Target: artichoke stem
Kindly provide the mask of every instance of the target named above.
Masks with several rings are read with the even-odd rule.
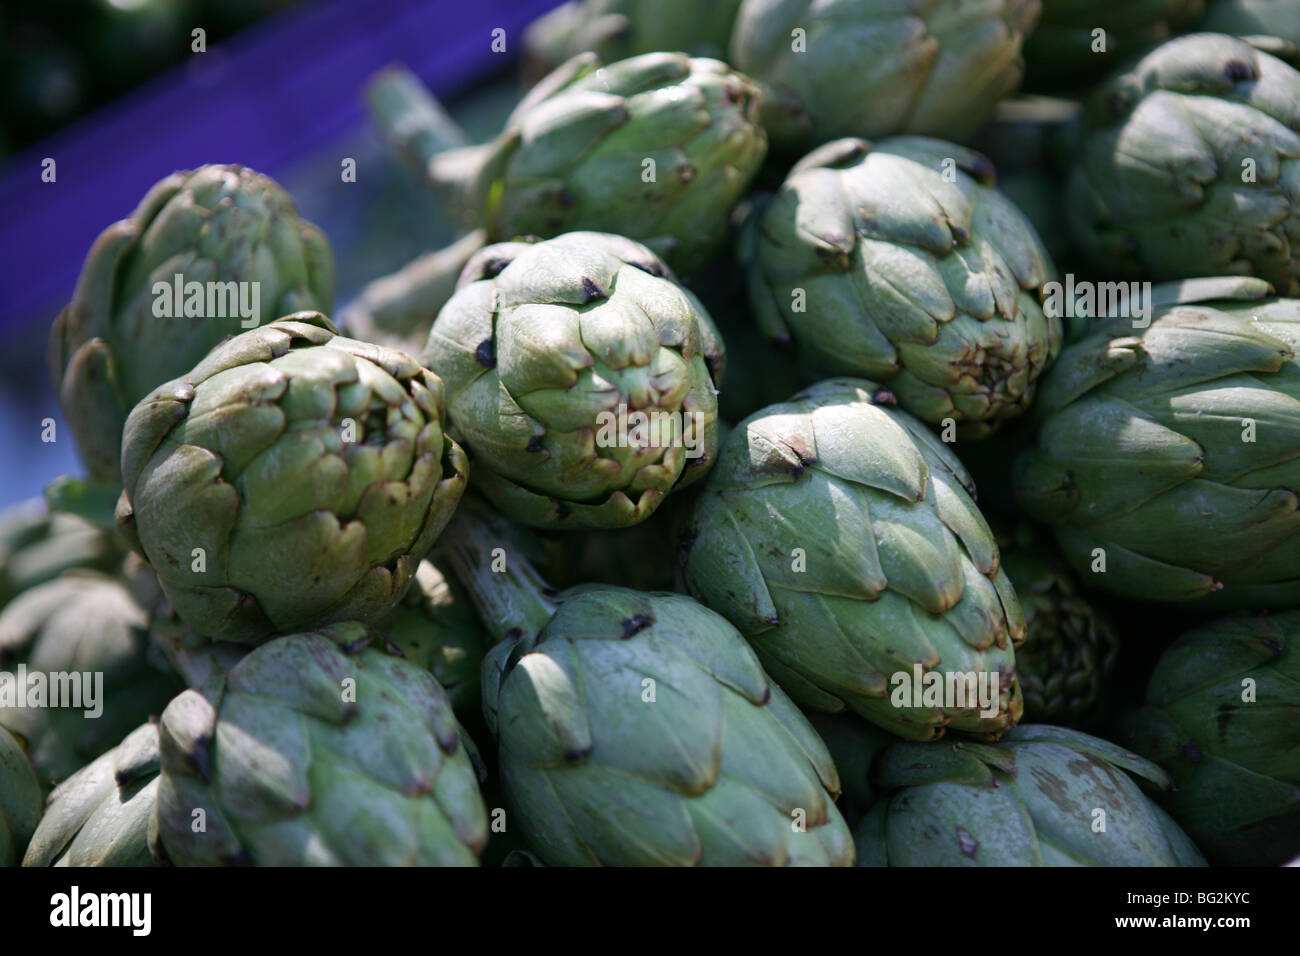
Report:
[[[420,80],[407,68],[394,65],[379,72],[368,82],[365,92],[366,105],[372,120],[394,152],[411,171],[417,182],[428,184],[428,164],[436,154],[468,145],[464,133]]]
[[[459,274],[471,257],[486,244],[486,233],[480,229],[469,233],[445,248],[423,254],[393,273],[374,280],[366,285],[340,316],[340,321],[349,334],[367,341],[414,350],[415,355],[422,349],[434,319],[454,292]]]
[[[508,521],[477,501],[466,500],[461,506],[439,545],[460,581],[467,589],[485,627],[492,633],[495,642],[514,641],[539,632],[556,613],[558,606],[550,597],[555,593],[525,556],[518,532]]]

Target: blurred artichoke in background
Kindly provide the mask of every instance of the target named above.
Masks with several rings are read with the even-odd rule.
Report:
[[[1146,703],[1129,722],[1127,743],[1168,770],[1176,789],[1161,798],[1165,806],[1214,863],[1229,865],[1280,865],[1300,852],[1300,611],[1268,617],[1223,619],[1188,632],[1165,651],[1151,676]]]
[[[124,577],[74,570],[20,594],[0,614],[0,666],[16,678],[26,676],[23,704],[0,700],[0,725],[25,738],[35,772],[45,782],[64,780],[117,743],[139,723],[159,714],[182,684],[150,650],[149,629],[150,609]],[[150,571],[141,565],[132,574],[146,580],[142,589],[157,592]]]
[[[888,385],[903,408],[931,423],[955,419],[964,437],[980,438],[1028,406],[1035,381],[1061,347],[1061,320],[1040,306],[1041,289],[1052,277],[1052,263],[1030,224],[994,187],[993,166],[978,153],[938,140],[901,136],[875,145],[851,138],[826,144],[800,161],[764,211],[752,217],[742,240],[742,257],[748,265],[750,301],[763,334],[779,342],[795,342],[804,365],[819,375],[857,375]]]
[[[1122,65],[1126,59],[1195,25],[1206,7],[1206,0],[1042,0],[1042,15],[1024,45],[1029,88],[1086,88],[1100,77]],[[1105,32],[1100,36],[1093,35],[1098,29]]]
[[[41,788],[34,772],[18,740],[0,726],[0,868],[18,864],[40,819],[42,810]]]
[[[159,864],[155,810],[159,779],[158,728],[148,722],[129,734],[121,743],[59,785],[49,797],[47,808],[23,859],[23,866],[147,866]]]
[[[911,132],[961,141],[989,117],[998,101],[1016,91],[1023,75],[1022,44],[1039,16],[1040,0],[901,0],[743,0],[731,41],[731,63],[760,82],[763,96],[762,120],[775,148],[796,152],[844,136],[878,137]]]
[[[465,268],[458,291],[439,314],[420,360],[446,383],[449,429],[474,457],[476,488],[513,519],[535,526],[613,528],[639,523],[656,510],[665,495],[701,477],[712,461],[716,445],[716,382],[724,367],[720,340],[703,306],[646,247],[621,237],[594,233],[573,233],[546,241],[505,243],[484,248]],[[645,428],[635,428],[631,415],[648,415]]]
[[[190,629],[215,639],[255,644],[273,634],[343,620],[375,621],[398,601],[460,499],[468,476],[466,455],[444,433],[443,383],[406,354],[341,337],[328,319],[316,313],[300,313],[243,334],[218,346],[190,373],[160,387],[131,413],[123,445],[124,493],[118,509],[121,525],[154,567],[175,610]]]
[[[365,646],[367,634],[358,624],[346,624],[269,641],[200,691],[186,690],[167,707],[158,726],[162,776],[158,792],[159,831],[168,857],[178,865],[474,865],[487,839],[487,820],[471,761],[445,692],[426,669]],[[362,649],[347,654],[339,645]]]
[[[478,708],[480,699],[479,672],[488,639],[467,596],[461,587],[433,561],[425,560],[420,564],[411,587],[400,603],[375,625],[374,629],[382,638],[383,648],[432,673],[447,693],[457,714],[464,714]]]
[[[1017,674],[1024,699],[1025,720],[1068,726],[1088,725],[1100,717],[1108,681],[1114,671],[1119,649],[1118,637],[1112,624],[1088,601],[1069,570],[1046,542],[1039,541],[1027,523],[1018,528],[1013,536],[999,537],[1002,565],[1018,596],[1026,621],[1026,639],[1016,652]]]
[[[1087,584],[1143,601],[1196,602],[1196,607],[1283,608],[1300,604],[1300,315],[1300,300],[1257,300],[1262,282],[1230,278],[1192,282],[1154,291],[1153,300],[1172,299],[1144,329],[1128,318],[1099,323],[1084,339],[1066,348],[1042,382],[1034,413],[1040,425],[1037,446],[1021,455],[1015,467],[1015,493],[1026,514],[1052,527],[1065,556]]]
[[[120,482],[120,451],[124,421],[133,407],[161,384],[188,372],[215,346],[230,336],[284,314],[304,309],[331,310],[333,297],[333,260],[328,241],[317,227],[299,218],[290,197],[274,181],[245,167],[213,165],[173,174],[155,185],[128,219],[110,225],[96,240],[87,257],[72,300],[54,322],[48,357],[63,411],[84,462],[94,477]],[[184,314],[159,314],[157,283],[164,283],[169,297],[178,286],[204,282],[202,301],[185,291]],[[255,291],[258,310],[252,317],[240,316],[240,304],[252,306]]]
[[[526,82],[530,85],[571,57],[589,50],[606,62],[658,51],[677,51],[697,56],[725,59],[732,28],[741,0],[624,0],[568,0],[531,23],[524,35],[523,69]]]
[[[1012,585],[1000,565],[994,537],[972,499],[973,487],[963,466],[923,423],[893,408],[889,392],[867,381],[833,378],[751,416],[731,431],[685,529],[681,552],[686,590],[731,621],[754,646],[765,669],[803,707],[825,711],[848,709],[901,736],[925,740],[953,730],[993,737],[1015,724],[1022,710],[1013,649],[1025,636],[1025,622]],[[926,681],[954,681],[970,692],[962,701],[916,702]],[[976,700],[985,681],[991,698]]]
[[[575,57],[538,83],[515,108],[497,139],[485,145],[458,148],[436,105],[411,74],[390,68],[372,82],[367,96],[375,119],[396,150],[450,196],[462,216],[497,241],[529,236],[547,238],[573,231],[591,230],[615,233],[640,241],[683,273],[701,267],[726,240],[729,217],[766,155],[766,137],[757,119],[759,94],[750,81],[720,61],[670,53],[652,53],[606,65],[590,53]]]
[[[835,768],[821,741],[787,696],[767,678],[752,650],[724,619],[682,595],[591,584],[557,594],[543,583],[498,521],[465,508],[448,534],[448,555],[501,642],[490,651],[483,665],[484,712],[499,745],[499,770],[509,812],[508,827],[521,827],[531,849],[548,865],[639,865],[718,866],[851,865],[851,835],[833,803],[839,789]]]
[[[76,515],[52,512],[37,498],[11,506],[0,513],[0,607],[22,592],[56,578],[65,571],[77,569],[111,572],[119,566],[125,551],[111,533]]]
[[[955,743],[896,743],[876,756],[872,770],[873,783],[883,796],[855,829],[859,866],[1204,866],[1205,861],[1190,839],[1138,786],[1137,779],[1166,790],[1170,780],[1158,766],[1114,745],[1082,733],[1046,725],[1023,725],[1008,732],[997,744]]]
[[[1080,152],[1067,188],[1068,216],[1078,241],[1098,267],[1127,278],[1159,280],[1230,274],[1262,276],[1282,295],[1300,295],[1300,257],[1294,248],[1300,233],[1300,71],[1236,38],[1215,34],[1196,34],[1170,40],[1095,90],[1088,100]]]

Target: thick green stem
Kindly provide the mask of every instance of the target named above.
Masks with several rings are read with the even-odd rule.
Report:
[[[436,154],[468,145],[464,133],[418,78],[404,67],[390,66],[374,76],[366,86],[365,99],[372,119],[394,151],[412,171],[418,181],[428,182],[428,164]]]
[[[555,592],[543,579],[526,557],[520,531],[476,499],[466,498],[439,544],[439,551],[447,557],[461,582],[469,592],[484,624],[498,641],[514,640],[541,630],[556,612]]]
[[[475,230],[446,248],[421,255],[396,272],[370,282],[340,315],[340,320],[348,335],[416,354],[422,349],[437,314],[455,291],[460,272],[472,256],[486,244],[486,234],[481,230]]]

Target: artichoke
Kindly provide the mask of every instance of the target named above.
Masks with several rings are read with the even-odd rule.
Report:
[[[426,669],[367,647],[366,629],[353,622],[269,641],[201,690],[185,690],[164,711],[159,726],[161,769],[157,808],[160,836],[169,859],[179,865],[474,865],[487,839],[487,820],[471,760],[445,692]],[[362,649],[349,655],[339,645]]]
[[[607,62],[656,51],[682,51],[693,55],[724,59],[740,0],[711,0],[702,4],[695,0],[569,0],[531,23],[523,36],[525,81],[533,82],[574,55],[591,51]]]
[[[936,140],[900,136],[877,145],[851,138],[830,143],[801,159],[765,211],[752,217],[742,239],[742,256],[748,264],[750,300],[762,331],[779,343],[795,342],[806,366],[817,375],[859,375],[888,385],[904,408],[929,422],[957,421],[962,437],[979,438],[1022,411],[1032,398],[1035,381],[1060,348],[1061,320],[1040,307],[1041,288],[1052,278],[1052,263],[1028,220],[993,187],[994,170],[981,154]]]
[[[457,714],[462,714],[478,708],[480,700],[479,672],[488,640],[468,598],[456,581],[431,560],[424,560],[417,570],[414,583],[401,602],[374,626],[375,631],[382,636],[384,648],[431,672],[447,693]]]
[[[548,241],[505,243],[488,247],[473,258],[462,274],[458,291],[439,314],[420,360],[446,383],[449,430],[475,458],[475,487],[512,518],[537,527],[622,527],[642,521],[657,509],[664,495],[699,478],[710,465],[716,445],[716,379],[722,371],[722,345],[700,301],[676,283],[670,270],[644,246],[621,237],[594,233],[572,233]]]
[[[1207,0],[1042,0],[1042,12],[1038,23],[1025,43],[1024,52],[1030,83],[1054,87],[1074,87],[1083,86],[1121,65],[1126,57],[1162,42],[1194,25],[1205,10]],[[1094,35],[1099,29],[1104,35]]]
[[[23,866],[149,866],[159,864],[155,810],[159,780],[158,729],[148,722],[129,734],[121,743],[59,785],[49,797],[48,806],[23,859]]]
[[[1100,715],[1108,679],[1114,671],[1119,649],[1118,635],[1108,619],[1084,596],[1070,571],[1050,548],[1037,540],[1028,525],[1018,528],[1013,541],[1000,540],[1003,568],[1015,589],[1026,619],[1026,639],[1015,655],[1026,720],[1073,726],[1095,721]]]
[[[1281,865],[1300,850],[1300,611],[1268,617],[1225,619],[1199,627],[1181,637],[1165,651],[1152,673],[1146,703],[1130,720],[1128,741],[1134,749],[1160,764],[1172,777],[1175,789],[1163,797],[1164,806],[1215,863],[1230,865]]]
[[[731,63],[760,82],[763,98],[762,119],[775,148],[798,151],[843,136],[878,137],[907,132],[961,140],[970,134],[991,114],[998,101],[1014,92],[1023,76],[1022,43],[1039,16],[1040,0],[988,0],[978,3],[954,0],[743,0],[731,39]]]
[[[150,609],[125,578],[93,572],[73,571],[21,594],[0,613],[0,664],[8,672],[0,676],[0,725],[26,739],[32,763],[42,781],[63,780],[119,742],[128,731],[162,710],[182,685],[149,648]],[[152,574],[144,567],[134,573],[147,578]]]
[[[12,866],[18,863],[41,817],[42,806],[40,785],[24,751],[15,737],[0,726],[0,867]]]
[[[299,313],[225,341],[187,375],[156,389],[129,417],[122,452],[125,485],[118,520],[156,570],[177,613],[192,631],[217,639],[255,644],[271,635],[343,620],[374,621],[397,603],[452,512],[466,485],[467,461],[461,449],[444,434],[442,382],[405,354],[341,337],[328,319],[316,313]]]
[[[153,186],[130,217],[111,225],[94,241],[72,299],[54,323],[48,356],[62,408],[88,469],[95,477],[120,483],[120,448],[124,423],[132,407],[161,384],[188,371],[223,339],[281,315],[304,309],[332,309],[334,260],[327,240],[317,227],[299,218],[291,199],[274,181],[245,167],[216,165],[173,174]],[[157,282],[171,290],[190,283],[206,284],[201,304],[186,291],[184,315],[159,315]],[[244,318],[238,308],[242,291],[257,314]],[[229,283],[247,283],[247,291]]]
[[[1170,40],[1095,90],[1086,107],[1082,147],[1067,186],[1068,217],[1080,245],[1098,266],[1123,277],[1160,280],[1209,275],[1255,275],[1268,280],[1281,295],[1300,296],[1300,258],[1294,247],[1300,232],[1300,71],[1241,40],[1218,34],[1196,34]]]
[[[893,408],[891,393],[867,381],[832,378],[751,416],[732,430],[686,525],[681,550],[687,591],[730,620],[753,645],[765,668],[802,707],[824,711],[849,709],[898,735],[925,740],[952,730],[993,736],[1014,725],[1023,709],[1013,649],[1025,636],[1025,622],[990,529],[973,502],[973,487],[962,464],[920,421]]]
[[[860,866],[1203,866],[1206,862],[1186,834],[1138,787],[1135,778],[1167,790],[1169,778],[1154,764],[1105,741],[1078,732],[1045,725],[1024,725],[1009,731],[998,744],[958,743],[896,743],[877,754],[872,769],[873,784],[883,795],[854,831]]]
[[[484,714],[498,740],[499,768],[511,826],[519,826],[532,850],[548,865],[849,865],[853,861],[850,834],[834,805],[839,782],[825,747],[792,702],[767,678],[753,652],[725,620],[684,596],[593,584],[557,593],[545,586],[494,517],[471,514],[465,508],[448,534],[448,556],[501,642],[488,653],[483,666]]]
[[[541,81],[514,110],[500,136],[490,144],[438,151],[453,140],[432,118],[436,114],[407,73],[383,73],[368,92],[373,114],[396,147],[452,198],[467,220],[484,227],[493,242],[524,236],[552,237],[571,231],[594,230],[616,233],[643,242],[681,272],[700,268],[726,239],[729,217],[766,155],[766,138],[757,118],[759,93],[749,80],[720,61],[656,52],[606,65],[590,53],[575,57]]]
[[[1120,318],[1100,323],[1082,340],[1068,347],[1043,381],[1035,411],[1040,427],[1037,445],[1018,458],[1014,482],[1017,499],[1027,514],[1053,527],[1064,555],[1086,582],[1118,594],[1146,601],[1195,602],[1198,607],[1283,608],[1300,603],[1300,316],[1300,300],[1255,300],[1260,282],[1230,279],[1185,283],[1182,287],[1213,300],[1200,304],[1179,301],[1180,291],[1156,290],[1152,299],[1173,298],[1144,329]]]

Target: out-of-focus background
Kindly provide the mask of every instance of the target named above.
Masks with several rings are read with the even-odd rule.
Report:
[[[524,26],[558,0],[205,0],[7,0],[0,10],[0,390],[0,507],[38,494],[54,476],[81,471],[70,431],[63,428],[44,358],[50,323],[69,298],[84,257],[102,228],[130,213],[151,185],[171,172],[210,163],[241,163],[273,177],[292,194],[302,215],[326,231],[337,259],[337,311],[365,284],[456,237],[431,195],[414,188],[366,120],[360,96],[366,78],[389,63],[404,62],[429,85],[474,142],[495,135],[521,92],[515,59]],[[58,421],[56,442],[42,442],[42,422]],[[344,182],[340,171],[346,159],[356,160],[356,182]],[[47,160],[54,160],[55,181],[42,181]],[[195,52],[195,29],[203,30],[204,52]]]

